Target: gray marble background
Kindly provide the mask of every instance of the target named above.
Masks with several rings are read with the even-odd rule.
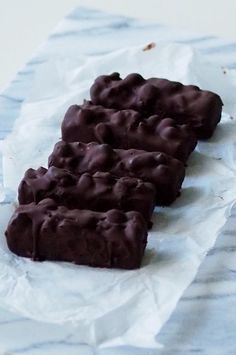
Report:
[[[193,284],[187,289],[169,320],[158,335],[157,340],[164,345],[162,350],[155,349],[151,350],[126,347],[116,349],[112,348],[99,351],[84,344],[78,344],[75,328],[36,322],[4,310],[0,308],[0,354],[8,355],[13,354],[46,355],[50,354],[85,355],[97,354],[102,355],[150,355],[159,354],[167,355],[199,353],[203,355],[236,354],[236,237],[235,233],[236,217],[236,210],[233,208],[232,214],[218,239],[214,248],[210,251],[202,264]],[[197,48],[207,58],[227,68],[236,68],[236,43],[227,42],[212,36],[205,36],[178,30],[154,23],[146,22],[82,8],[77,8],[62,21],[48,39],[38,50],[32,58],[18,74],[9,86],[0,96],[0,141],[10,132],[14,122],[30,89],[35,72],[45,61],[60,57],[82,54],[91,55],[106,53],[125,46],[160,40],[164,40],[190,44]],[[3,172],[0,171],[0,180]]]

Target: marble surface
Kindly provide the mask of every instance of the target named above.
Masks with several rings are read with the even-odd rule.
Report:
[[[236,354],[236,237],[234,232],[236,223],[236,209],[233,209],[232,214],[217,241],[216,245],[209,253],[200,268],[194,282],[186,291],[172,315],[157,337],[158,341],[164,345],[162,350],[155,349],[151,350],[126,347],[116,349],[110,348],[99,350],[77,342],[77,329],[71,326],[47,324],[33,321],[4,310],[0,308],[0,354],[43,354],[75,354],[88,355],[93,354],[106,355],[137,354],[146,355],[161,354],[165,355],[198,353],[208,355],[227,354]],[[0,96],[0,139],[4,138],[10,131],[31,86],[35,71],[47,60],[51,60],[55,57],[74,56],[78,54],[93,55],[104,53],[126,46],[160,40],[168,40],[191,44],[197,48],[209,59],[227,68],[236,68],[236,43],[226,42],[214,37],[204,37],[194,33],[185,32],[157,24],[127,18],[119,16],[113,16],[97,11],[77,8],[60,23],[45,44],[41,46],[32,58],[18,74],[12,83]]]

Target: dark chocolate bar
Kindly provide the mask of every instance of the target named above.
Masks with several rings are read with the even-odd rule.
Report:
[[[149,223],[155,206],[155,195],[156,193],[154,185],[136,178],[128,177],[115,178],[109,172],[98,172],[94,174],[85,173],[80,176],[75,175],[66,170],[52,166],[48,170],[42,167],[36,170],[32,169],[28,169],[19,186],[18,193],[19,204],[28,204],[32,202],[37,203],[46,198],[51,198],[59,205],[63,205],[71,209],[89,209],[95,211],[104,212],[113,209],[120,209],[126,211],[137,211],[141,213],[146,221]]]
[[[180,124],[190,124],[198,138],[205,139],[211,137],[217,124],[221,118],[222,106],[223,104],[221,98],[216,94],[212,92],[198,89],[199,87],[192,85],[184,85],[178,82],[170,81],[166,79],[151,78],[146,80],[140,75],[135,73],[128,75],[125,79],[121,79],[119,73],[99,76],[95,81],[90,90],[92,102],[97,105],[102,105],[107,108],[126,109],[132,109],[137,111],[146,116],[150,116],[156,114],[163,118],[170,117],[175,120]]]
[[[111,145],[94,143],[94,142],[86,144],[79,142],[68,143],[60,140],[55,146],[54,150],[49,159],[49,166],[54,166],[66,169],[70,171],[76,175],[80,175],[85,172],[93,174],[99,171],[108,172],[117,177],[127,176],[134,177],[153,183],[156,189],[156,202],[160,205],[168,205],[175,200],[179,193],[185,174],[185,169],[183,163],[176,159],[164,153],[156,152],[147,152],[142,150],[128,149],[130,150],[112,149]]]
[[[138,112],[130,109],[122,110],[109,109],[91,104],[91,102],[85,102],[82,106],[74,105],[69,108],[66,113],[62,125],[62,139],[67,142],[74,142],[78,141],[86,143],[95,141],[101,143],[105,143],[110,144],[113,148],[132,149],[130,148],[141,149],[148,151],[159,151],[170,155],[184,162],[186,161],[190,154],[194,149],[197,143],[196,137],[192,130],[186,125],[178,125],[176,121],[170,118],[161,119],[157,114],[146,119]]]
[[[76,264],[111,268],[134,269],[140,267],[147,241],[147,227],[142,215],[138,212],[133,211],[125,213],[120,210],[111,210],[105,213],[74,209],[70,210],[63,206],[58,206],[52,199],[46,199],[37,204],[33,203],[26,205],[22,205],[17,208],[10,221],[7,228],[6,235],[8,246],[11,251],[19,256],[31,258],[34,260],[42,261],[46,260],[71,262]]]

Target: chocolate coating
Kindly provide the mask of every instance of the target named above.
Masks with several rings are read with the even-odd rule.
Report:
[[[94,142],[86,144],[79,142],[68,143],[61,141],[55,145],[54,150],[49,159],[49,166],[54,166],[69,170],[76,175],[80,175],[85,172],[93,174],[99,171],[108,172],[117,177],[127,176],[134,177],[153,183],[156,188],[156,202],[160,205],[168,205],[175,200],[179,193],[185,174],[184,165],[178,160],[160,152],[147,152],[142,150],[128,149],[130,150],[112,149],[111,145],[94,143]]]
[[[150,222],[155,205],[155,195],[156,193],[154,185],[136,178],[128,177],[115,178],[109,172],[98,172],[94,174],[85,173],[80,176],[73,175],[69,171],[52,166],[48,170],[42,167],[36,170],[32,169],[27,170],[19,186],[18,193],[19,204],[28,204],[32,202],[37,203],[46,198],[51,198],[59,205],[63,205],[71,209],[89,209],[96,211],[104,212],[113,209],[120,209],[126,211],[137,211],[142,214],[146,222]]]
[[[63,206],[58,206],[52,199],[45,199],[38,204],[32,203],[28,205],[22,205],[17,208],[8,225],[6,232],[6,236],[9,249],[14,253],[20,256],[29,258],[40,261],[46,260],[71,262],[77,264],[99,267],[133,269],[140,267],[147,241],[147,233],[146,224],[140,213],[134,211],[125,213],[119,210],[111,210],[105,213],[95,212],[87,210],[69,210]]]
[[[168,118],[161,119],[159,116],[152,116],[146,119],[138,112],[130,109],[124,110],[107,109],[101,106],[94,105],[90,102],[85,102],[82,106],[74,105],[69,108],[66,113],[62,125],[62,139],[67,142],[74,142],[78,141],[86,143],[95,141],[101,143],[105,143],[109,144],[114,148],[131,149],[129,148],[142,149],[148,151],[160,151],[170,155],[184,162],[185,162],[190,154],[194,149],[197,143],[196,137],[192,130],[186,125],[178,125],[175,120]]]
[[[132,109],[141,113],[145,116],[157,114],[162,118],[169,117],[175,120],[180,124],[187,123],[191,125],[198,138],[205,139],[211,137],[218,122],[220,121],[223,103],[220,97],[216,94],[212,92],[198,89],[199,87],[192,85],[184,85],[178,82],[170,81],[166,79],[151,78],[146,80],[140,75],[135,73],[129,75],[122,80],[117,72],[112,74],[99,76],[95,81],[90,90],[92,102],[97,105],[102,105],[108,108],[125,109]]]

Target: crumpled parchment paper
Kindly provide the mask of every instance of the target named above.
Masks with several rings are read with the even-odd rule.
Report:
[[[1,305],[37,320],[56,323],[74,323],[78,328],[78,335],[82,342],[102,347],[128,344],[138,347],[158,347],[156,336],[174,309],[181,295],[194,278],[200,264],[207,252],[213,245],[222,227],[226,221],[236,197],[236,117],[236,78],[235,73],[205,62],[190,46],[172,44],[158,43],[152,50],[143,51],[143,46],[120,50],[104,56],[88,58],[82,57],[48,61],[37,73],[30,96],[24,104],[20,115],[15,124],[13,131],[5,141],[3,150],[4,178],[4,186],[16,192],[19,181],[28,167],[47,166],[47,158],[60,137],[60,125],[67,107],[71,104],[82,103],[84,98],[89,98],[89,88],[96,76],[117,71],[123,76],[131,72],[138,72],[147,77],[156,76],[180,81],[186,84],[195,84],[204,89],[212,90],[221,95],[224,103],[224,114],[213,138],[206,142],[200,142],[189,160],[181,197],[169,208],[157,208],[153,218],[154,226],[149,235],[149,240],[142,268],[131,271],[102,269],[71,265],[67,263],[45,262],[41,263],[18,257],[9,252],[6,245],[4,233],[8,220],[14,208],[13,204],[0,206],[1,229],[0,256],[0,299]]]

